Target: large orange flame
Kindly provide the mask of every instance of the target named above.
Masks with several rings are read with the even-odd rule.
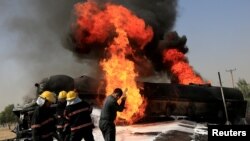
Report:
[[[128,88],[126,104],[126,108],[123,112],[118,114],[118,118],[123,119],[128,123],[132,123],[143,117],[146,105],[146,100],[141,96],[140,91],[136,82],[136,79],[138,75],[136,70],[134,62],[125,57],[129,55],[133,55],[134,50],[142,50],[147,43],[151,40],[153,36],[153,32],[151,27],[146,26],[143,20],[139,18],[132,14],[129,10],[122,6],[111,4],[107,4],[103,7],[99,8],[96,3],[92,2],[87,2],[83,3],[79,3],[75,6],[77,18],[76,27],[77,28],[76,32],[75,37],[78,42],[89,43],[99,42],[100,43],[108,42],[108,46],[105,48],[105,52],[108,58],[104,58],[100,63],[100,66],[104,72],[106,83],[106,95],[111,94],[115,88],[119,87],[123,89]],[[131,45],[130,41],[133,41],[133,45]],[[87,33],[83,35],[83,31]]]
[[[122,30],[117,30],[118,34],[118,37],[114,39],[114,41],[108,49],[108,52],[112,52],[112,56],[108,59],[104,59],[101,63],[101,67],[102,66],[105,73],[107,84],[106,90],[108,94],[112,93],[113,89],[117,87],[128,88],[126,107],[125,111],[117,115],[121,118],[124,119],[129,123],[132,123],[138,119],[139,118],[143,116],[144,108],[140,109],[139,110],[140,105],[142,105],[144,101],[143,96],[142,98],[140,94],[136,83],[135,80],[138,75],[138,74],[134,72],[134,64],[133,62],[126,59],[125,56],[127,54],[126,49],[128,47],[128,42],[126,33]],[[135,114],[139,115],[137,116],[139,117],[135,117]]]
[[[204,84],[207,82],[204,82],[202,78],[195,73],[193,69],[189,64],[184,54],[176,49],[165,49],[163,53],[163,62],[170,62],[171,64],[171,72],[178,80],[180,85],[181,84],[187,85],[191,83],[198,84]]]

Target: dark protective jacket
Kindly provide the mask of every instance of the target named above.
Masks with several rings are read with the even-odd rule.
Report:
[[[38,105],[35,110],[32,117],[31,125],[32,131],[32,135],[33,141],[48,141],[53,140],[53,137],[52,137],[55,132],[56,128],[55,127],[55,120],[51,108],[43,107],[45,106],[39,107]]]
[[[81,129],[92,129],[94,126],[92,122],[91,116],[90,115],[92,112],[92,107],[86,102],[82,100],[81,102],[77,103],[72,105],[66,106],[65,111],[65,116],[68,121],[68,122],[71,132],[75,132]]]
[[[123,111],[125,103],[125,100],[122,100],[120,104],[120,106],[117,102],[115,98],[111,95],[109,96],[105,99],[105,100],[101,113],[100,119],[103,120],[113,121],[112,122],[116,119],[117,113],[117,111],[121,111],[119,112]]]
[[[57,129],[62,129],[62,131],[66,122],[66,120],[64,116],[64,111],[66,107],[66,102],[58,102],[58,104],[56,108],[56,112],[57,126],[56,125]]]

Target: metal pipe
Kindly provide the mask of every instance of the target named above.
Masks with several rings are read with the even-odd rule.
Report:
[[[230,125],[230,121],[228,120],[228,116],[227,109],[225,101],[224,94],[223,90],[222,85],[220,74],[220,72],[218,72],[219,79],[221,92],[223,103],[226,117],[226,123],[224,124],[229,125]]]

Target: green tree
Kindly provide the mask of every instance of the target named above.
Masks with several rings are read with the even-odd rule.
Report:
[[[9,104],[11,105],[6,106],[4,110],[4,112],[3,110],[0,114],[0,122],[2,125],[6,125],[6,123],[9,127],[9,130],[11,125],[11,124],[15,123],[17,120],[17,119],[12,110],[13,110],[14,106],[14,104]]]
[[[0,115],[0,125],[4,126],[6,123],[6,119],[5,112],[1,112]]]
[[[243,94],[245,98],[249,98],[250,96],[250,84],[247,83],[245,79],[239,79],[239,81],[237,83],[237,87]]]

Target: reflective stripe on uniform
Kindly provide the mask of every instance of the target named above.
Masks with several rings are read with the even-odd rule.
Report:
[[[54,132],[50,132],[48,133],[40,136],[43,138],[46,138],[54,134],[52,133]]]
[[[69,125],[67,122],[65,125],[64,123],[64,128],[68,127]]]
[[[60,128],[64,128],[68,126],[70,124],[67,123],[63,125],[57,125],[56,127],[60,129]]]
[[[31,125],[32,130],[33,129],[41,127],[40,126],[40,124],[33,124],[35,125]]]
[[[85,127],[92,125],[92,122],[84,124],[71,128],[71,131],[74,131],[82,128]]]
[[[49,118],[49,119],[44,121],[44,122],[41,123],[41,127],[42,126],[50,122],[51,121],[53,121],[53,118]]]
[[[67,123],[63,126],[66,127],[70,125]]]
[[[68,120],[71,119],[67,116],[64,117]]]
[[[53,121],[53,118],[50,118],[44,121],[40,124],[37,124],[31,125],[31,129],[32,128],[35,129],[33,128],[38,128],[50,122],[51,121]]]
[[[64,128],[64,126],[62,125],[57,125],[56,127],[59,129]]]
[[[89,110],[89,108],[82,108],[84,109],[80,109],[75,111],[68,114],[70,116],[72,116],[79,113]]]

